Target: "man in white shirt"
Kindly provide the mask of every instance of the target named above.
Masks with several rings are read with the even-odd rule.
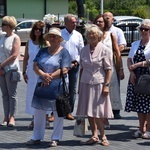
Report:
[[[104,18],[108,20],[108,23],[109,31],[115,34],[117,38],[118,44],[120,51],[120,52],[124,52],[123,51],[126,45],[126,40],[123,32],[120,28],[116,27],[113,25],[114,19],[113,14],[110,12],[105,12],[104,14]]]
[[[104,19],[106,19],[108,24],[106,25],[109,27],[109,31],[115,34],[116,36],[118,45],[120,52],[124,52],[123,51],[125,48],[126,44],[126,40],[123,32],[120,28],[116,27],[113,25],[114,19],[113,14],[110,12],[105,12],[104,15]],[[121,108],[117,108],[113,109],[112,107],[113,111],[115,120],[116,119],[121,119],[120,113],[120,109],[123,109]],[[124,75],[123,70],[122,70],[123,76],[122,80],[123,78],[124,80]],[[120,83],[120,79],[118,75],[118,79]],[[123,69],[124,68],[120,68],[122,69]]]
[[[83,37],[82,36],[79,32],[74,29],[76,29],[77,21],[75,16],[71,14],[67,14],[64,19],[65,24],[65,28],[63,29],[62,30],[62,36],[64,40],[62,43],[62,46],[66,48],[69,52],[71,56],[72,61],[71,68],[68,73],[69,77],[69,90],[70,98],[71,112],[72,113],[74,109],[74,105],[76,97],[76,90],[78,77],[79,71],[79,70],[80,52],[84,45]],[[66,119],[72,120],[75,118],[71,115],[73,114],[68,114],[66,117]]]

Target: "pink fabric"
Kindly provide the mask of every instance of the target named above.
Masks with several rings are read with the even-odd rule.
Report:
[[[77,110],[77,115],[94,117],[99,118],[113,118],[113,115],[109,95],[105,97],[102,95],[102,91],[103,85],[105,78],[105,70],[113,68],[112,67],[112,51],[105,46],[105,45],[100,42],[99,42],[95,48],[95,49],[92,55],[91,56],[90,49],[90,45],[86,45],[81,51],[81,58],[80,56],[81,61],[80,63],[83,70],[81,76],[80,81],[79,98]]]
[[[113,118],[113,115],[110,100],[109,95],[105,97],[103,96],[102,95],[102,89],[103,85],[101,84],[91,85],[83,83],[80,83],[79,96],[78,105],[76,114],[80,116],[87,116],[99,118]]]
[[[80,82],[90,84],[95,84],[102,83],[104,82],[105,74],[105,70],[112,69],[112,51],[103,44],[100,41],[95,48],[95,49],[92,55],[90,53],[90,45],[86,45],[81,51],[80,62],[81,66],[83,69],[83,70]]]

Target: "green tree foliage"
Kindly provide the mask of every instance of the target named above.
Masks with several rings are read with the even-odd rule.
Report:
[[[69,6],[68,10],[69,8],[69,13],[73,14],[77,14],[77,5],[76,0],[70,0],[69,2]]]
[[[116,15],[131,15],[135,9],[136,9],[140,6],[142,6],[146,4],[146,0],[105,0],[104,3],[104,9],[108,10],[112,10],[113,14]]]
[[[103,0],[104,6],[104,12],[106,11],[110,11],[115,15],[131,15],[138,16],[142,18],[150,18],[150,0]],[[102,0],[84,0],[85,16],[85,18],[92,20],[100,13],[100,1]],[[69,12],[75,14],[77,14],[77,7],[76,0],[69,0]]]
[[[140,16],[142,18],[146,18],[146,14],[147,15],[145,10],[146,8],[146,6],[139,6],[138,8],[134,10],[132,14],[135,16]]]

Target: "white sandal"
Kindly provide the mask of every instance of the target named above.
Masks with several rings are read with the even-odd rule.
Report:
[[[52,147],[57,147],[58,141],[53,140],[53,141],[50,142],[49,146]]]
[[[150,139],[150,132],[145,132],[142,136],[143,139]]]

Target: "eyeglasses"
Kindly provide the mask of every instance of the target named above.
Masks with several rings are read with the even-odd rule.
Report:
[[[36,28],[33,30],[37,31],[41,31],[43,29],[39,28]]]
[[[100,24],[104,22],[105,21],[96,21],[96,24]]]
[[[139,28],[141,32],[142,31],[149,31],[150,29],[144,28]]]
[[[49,34],[48,37],[51,38],[56,38],[58,36],[56,35]]]
[[[2,23],[1,27],[2,26],[7,26],[9,24]]]

